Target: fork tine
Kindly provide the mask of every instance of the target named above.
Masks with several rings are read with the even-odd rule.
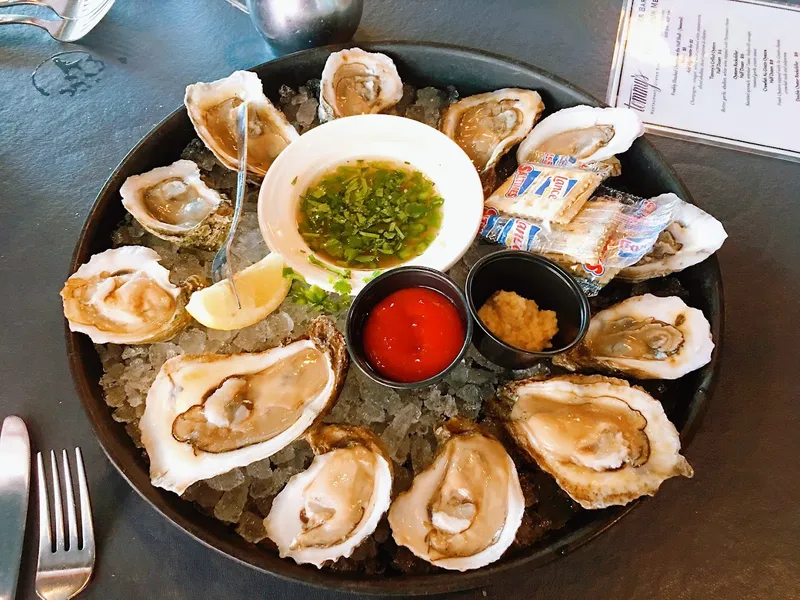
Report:
[[[61,551],[65,550],[63,510],[62,505],[60,481],[55,453],[52,449],[50,453],[52,473],[53,501],[53,509],[55,525],[54,524],[55,534],[55,552]]]
[[[94,552],[94,534],[91,507],[84,465],[81,449],[79,447],[75,449],[77,471],[79,487],[80,507],[82,530],[82,549]]]
[[[43,555],[52,553],[52,545],[51,526],[49,514],[49,505],[46,484],[46,479],[42,454],[40,451],[37,455],[37,476],[38,486],[39,520],[40,527],[39,536],[39,554],[40,560]]]
[[[78,536],[76,510],[70,468],[67,450],[62,450],[62,457],[64,484],[65,488],[68,530],[67,534],[69,542],[68,550],[78,550]]]

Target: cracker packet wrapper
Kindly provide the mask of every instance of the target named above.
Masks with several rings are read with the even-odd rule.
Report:
[[[479,233],[487,241],[544,255],[565,267],[578,281],[588,295],[593,296],[623,268],[637,263],[653,247],[661,231],[669,225],[680,200],[675,194],[669,193],[647,199],[607,188],[600,188],[597,195],[591,198],[568,225],[553,225],[548,229],[538,222],[503,215],[493,206],[486,205]]]
[[[548,228],[551,223],[568,224],[573,220],[598,187],[607,177],[617,173],[615,165],[609,162],[583,163],[573,157],[542,152],[534,151],[526,162],[518,166],[514,173],[486,199],[486,205],[492,207],[506,215],[536,221]]]

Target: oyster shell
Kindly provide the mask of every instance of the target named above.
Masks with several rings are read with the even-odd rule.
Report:
[[[519,164],[526,162],[532,153],[537,150],[550,153],[572,156],[584,162],[592,162],[605,161],[628,150],[636,138],[642,135],[644,131],[642,122],[636,111],[626,108],[601,108],[581,105],[560,110],[543,119],[520,144],[517,154]]]
[[[676,379],[707,364],[710,360],[714,346],[708,321],[700,310],[687,306],[679,297],[662,297],[646,294],[633,297],[599,312],[592,317],[587,333],[582,342],[568,352],[554,357],[553,363],[571,370],[584,368],[622,374],[641,379]]]
[[[199,137],[223,165],[232,170],[236,170],[238,165],[238,151],[236,137],[237,108],[245,101],[249,103],[248,144],[248,172],[261,179],[280,152],[300,136],[280,110],[276,108],[264,94],[261,81],[255,73],[244,71],[237,71],[226,78],[207,83],[200,82],[187,86],[184,101],[189,116]]]
[[[338,398],[349,364],[344,338],[329,317],[318,317],[311,325],[307,335],[288,344],[255,354],[222,355],[207,354],[178,356],[164,363],[148,393],[145,410],[140,422],[142,441],[150,459],[150,472],[153,485],[180,494],[191,484],[271,456],[302,435]]]
[[[484,181],[485,186],[490,193],[494,187],[494,168],[500,158],[529,134],[544,109],[544,105],[539,94],[534,91],[515,88],[506,88],[492,92],[469,96],[449,106],[443,115],[440,130],[457,143],[468,155]]]
[[[312,429],[306,436],[316,456],[307,470],[292,477],[275,499],[264,524],[268,537],[277,545],[281,558],[290,557],[300,564],[310,563],[320,568],[326,562],[349,556],[369,536],[374,532],[380,520],[389,507],[392,485],[392,468],[391,461],[376,435],[364,428],[341,425],[327,425]]]
[[[367,52],[359,48],[352,48],[332,53],[326,61],[321,77],[319,116],[322,122],[337,118],[356,115],[379,113],[391,108],[399,102],[403,94],[402,83],[393,61],[385,54]]]
[[[216,250],[225,238],[231,223],[233,210],[230,203],[202,181],[199,168],[193,161],[179,160],[171,165],[154,169],[146,173],[129,177],[120,188],[123,206],[147,231],[158,237],[182,246],[194,247],[206,250]]]
[[[722,224],[716,219],[695,205],[680,200],[675,209],[673,220],[660,235],[652,250],[634,265],[623,269],[618,275],[621,279],[633,282],[642,281],[680,271],[703,261],[719,249],[727,238],[727,234]]]
[[[567,375],[544,380],[528,379],[509,383],[499,389],[501,400],[508,412],[505,426],[517,442],[543,470],[551,474],[562,489],[585,509],[597,509],[628,503],[643,495],[653,495],[664,480],[676,476],[692,477],[693,470],[681,454],[678,432],[666,416],[661,404],[640,388],[632,387],[624,380],[600,376]]]
[[[94,255],[70,276],[61,291],[64,313],[71,331],[87,334],[94,343],[139,344],[152,343],[171,339],[192,320],[184,308],[192,292],[204,284],[197,278],[191,278],[181,287],[169,282],[169,270],[159,264],[161,258],[154,250],[141,246],[124,246]]]
[[[388,517],[395,543],[408,547],[412,553],[438,567],[461,571],[478,568],[498,560],[514,540],[524,512],[524,499],[514,463],[500,442],[482,433],[474,424],[458,419],[451,419],[437,433],[445,440],[432,464],[414,478],[411,488],[397,497],[390,508]]]

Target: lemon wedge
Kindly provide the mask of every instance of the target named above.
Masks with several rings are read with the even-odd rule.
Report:
[[[271,253],[263,259],[234,275],[234,281],[241,303],[241,309],[237,307],[236,299],[228,281],[224,280],[192,294],[185,308],[193,318],[208,328],[220,330],[232,330],[244,328],[259,322],[275,310],[288,294],[291,281],[283,277],[284,262],[281,254]]]

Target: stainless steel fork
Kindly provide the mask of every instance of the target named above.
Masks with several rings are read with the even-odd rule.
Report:
[[[95,547],[93,525],[87,482],[80,448],[75,449],[78,484],[80,519],[80,536],[78,525],[68,454],[66,450],[62,452],[65,504],[67,512],[67,529],[65,530],[62,502],[62,489],[55,452],[50,451],[53,497],[52,510],[56,526],[51,527],[50,512],[43,458],[41,452],[37,455],[38,489],[40,530],[39,535],[39,551],[35,585],[37,595],[44,600],[70,600],[85,588],[91,576],[95,560]]]
[[[43,19],[26,15],[6,14],[0,15],[0,25],[9,24],[19,24],[32,25],[47,31],[52,38],[62,42],[73,42],[79,40],[87,34],[99,23],[114,4],[114,0],[111,0],[101,5],[93,12],[81,18],[73,19]]]
[[[59,16],[68,19],[78,19],[92,14],[99,9],[105,6],[108,1],[112,2],[115,0],[0,0],[0,8],[19,5],[32,5],[49,8]]]

